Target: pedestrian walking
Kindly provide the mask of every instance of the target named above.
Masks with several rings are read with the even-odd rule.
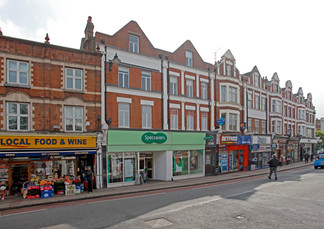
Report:
[[[268,162],[270,170],[270,172],[268,177],[270,180],[273,172],[275,176],[275,180],[277,180],[277,170],[278,162],[279,162],[275,154],[271,157],[273,158],[268,161]]]
[[[308,163],[309,155],[308,153],[305,153],[304,157],[305,161],[305,163]]]
[[[93,173],[90,166],[89,165],[88,169],[85,174],[86,177],[88,182],[88,192],[92,192],[93,184]]]
[[[311,162],[313,162],[314,156],[313,152],[312,154],[311,152]]]
[[[282,154],[279,160],[278,166],[282,166],[284,161],[284,158]]]

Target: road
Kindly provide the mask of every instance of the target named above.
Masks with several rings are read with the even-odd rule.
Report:
[[[129,228],[133,229],[154,228],[283,228],[324,228],[324,169],[315,170],[309,167],[279,173],[278,180],[269,180],[264,176],[253,177],[240,180],[190,187],[121,196],[110,197],[53,205],[41,206],[11,211],[3,212],[0,221],[0,228],[51,228]]]

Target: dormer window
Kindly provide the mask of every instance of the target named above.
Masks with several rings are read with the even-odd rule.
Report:
[[[186,66],[191,67],[193,67],[193,53],[189,51],[186,51]]]
[[[138,36],[130,35],[129,36],[129,51],[135,53],[139,53],[139,38]]]

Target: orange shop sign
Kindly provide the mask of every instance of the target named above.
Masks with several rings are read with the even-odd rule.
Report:
[[[96,136],[37,136],[39,135],[31,136],[17,136],[9,135],[7,136],[0,136],[0,149],[43,149],[52,148],[50,149],[57,148],[96,148]]]

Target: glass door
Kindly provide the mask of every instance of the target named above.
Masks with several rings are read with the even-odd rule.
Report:
[[[152,152],[146,153],[148,152],[141,152],[140,155],[140,172],[142,172],[145,168],[147,171],[147,179],[153,179],[153,154]]]

